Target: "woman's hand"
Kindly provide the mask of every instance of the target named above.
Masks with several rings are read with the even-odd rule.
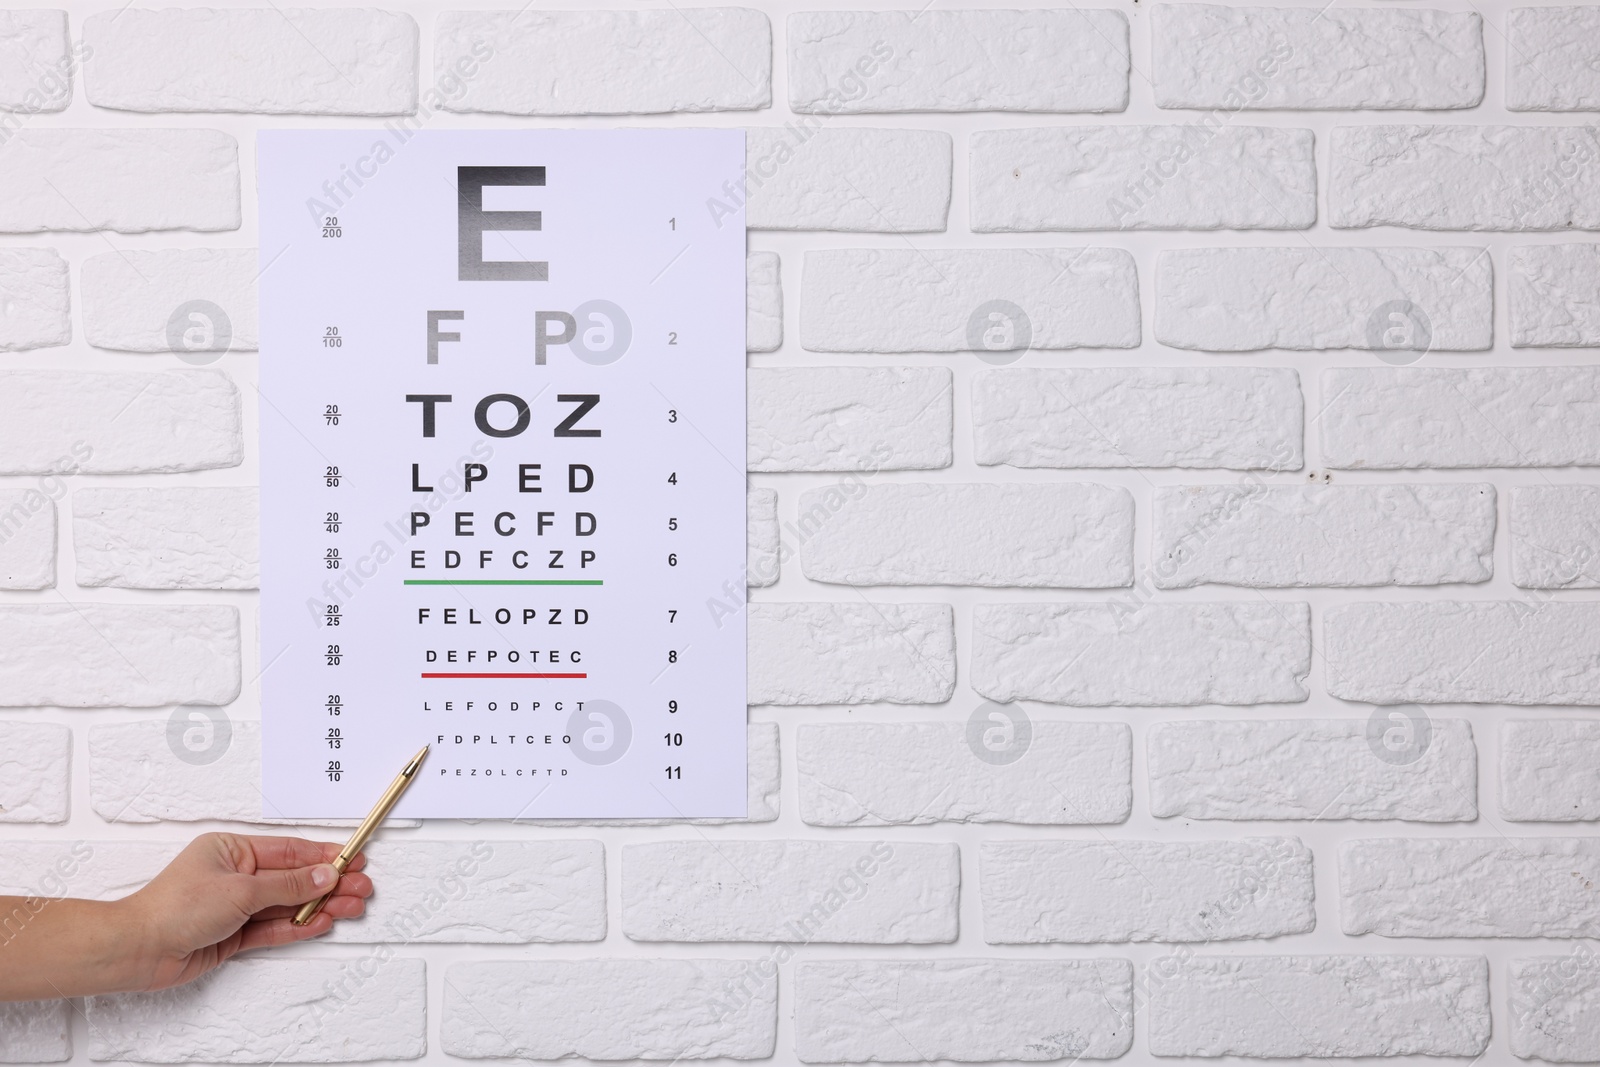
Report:
[[[360,916],[373,889],[360,855],[341,878],[331,864],[341,846],[296,838],[207,833],[195,839],[145,887],[123,900],[108,903],[68,899],[44,900],[0,897],[0,917],[11,916],[0,944],[0,1000],[23,1000],[166,988],[191,981],[239,952],[303,940],[328,932],[336,920]],[[304,927],[293,926],[292,917],[299,906],[332,890],[333,894],[317,917]]]

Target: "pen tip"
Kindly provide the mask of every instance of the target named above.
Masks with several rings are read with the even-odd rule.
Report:
[[[424,745],[406,766],[402,773],[406,777],[412,776],[418,768],[430,749],[430,745]]]

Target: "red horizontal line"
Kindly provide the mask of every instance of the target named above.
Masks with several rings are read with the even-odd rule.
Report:
[[[424,679],[587,679],[587,673],[424,673],[420,675]]]

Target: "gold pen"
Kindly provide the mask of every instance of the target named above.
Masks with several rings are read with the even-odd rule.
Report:
[[[408,763],[391,783],[375,806],[358,827],[332,864],[339,874],[343,874],[410,785],[429,749],[426,744]],[[332,890],[327,894],[302,906],[293,919],[294,926],[305,926],[319,913],[332,894]]]

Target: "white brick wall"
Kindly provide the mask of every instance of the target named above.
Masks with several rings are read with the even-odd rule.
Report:
[[[1314,927],[1312,853],[1294,838],[1262,838],[1237,841],[1200,841],[1181,843],[1142,841],[1069,842],[989,841],[982,849],[980,867],[984,939],[991,944],[1117,942],[1140,941],[1187,942],[1264,938],[1309,931]],[[1140,899],[1137,910],[1110,907],[1114,900]]]
[[[796,0],[717,8],[647,4],[278,6],[247,0],[180,8],[71,1],[64,10],[0,11],[0,893],[115,897],[141,885],[191,834],[215,828],[339,837],[341,827],[276,819],[261,808],[257,522],[258,426],[280,399],[257,394],[255,133],[265,127],[712,126],[747,130],[749,414],[748,597],[737,578],[706,595],[749,615],[749,815],[736,821],[395,823],[372,849],[373,909],[325,943],[234,962],[199,986],[154,995],[0,1006],[0,1063],[755,1059],[774,1063],[959,1062],[1397,1057],[1399,1064],[1600,1060],[1596,822],[1600,822],[1600,139],[1600,7],[1482,3],[985,5],[901,0],[822,11]]]
[[[1392,956],[1198,956],[1178,962],[1155,980],[1150,1003],[1150,1050],[1160,1056],[1343,1057],[1420,1055],[1474,1057],[1486,1049],[1490,1032],[1488,967],[1484,958]]]

